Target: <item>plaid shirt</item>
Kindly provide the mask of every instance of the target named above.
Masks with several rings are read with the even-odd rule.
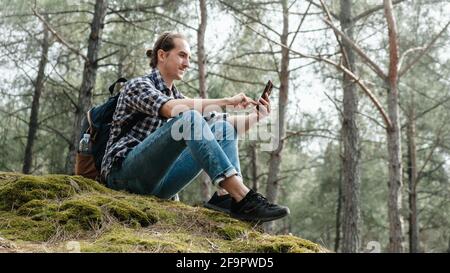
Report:
[[[172,90],[169,89],[162,78],[158,69],[154,68],[149,75],[133,79],[127,82],[119,96],[116,108],[113,117],[109,139],[107,143],[106,150],[102,163],[101,173],[105,181],[114,163],[120,165],[122,161],[131,150],[148,136],[169,120],[159,115],[159,111],[163,104],[172,99],[182,99],[186,97],[173,85]],[[142,113],[146,114],[145,118],[137,122],[132,129],[119,139],[118,138],[122,130],[124,125],[133,120],[137,113]],[[217,116],[217,112],[210,112],[204,119],[210,121]],[[223,114],[221,117],[226,118],[227,114]]]

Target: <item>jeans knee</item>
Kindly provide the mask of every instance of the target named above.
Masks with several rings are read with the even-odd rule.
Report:
[[[203,121],[203,117],[201,113],[199,111],[192,109],[185,111],[182,113],[182,117],[183,119],[188,121],[191,123],[196,123],[201,122]]]
[[[196,110],[188,110],[181,113],[176,122],[172,128],[172,134],[176,134],[175,139],[179,139],[183,138],[185,140],[200,140],[204,139],[205,134],[208,140],[215,139],[207,123],[200,112]]]
[[[194,109],[189,109],[191,110],[184,111],[182,114],[186,116],[197,118],[197,117],[201,117],[201,113],[198,111]]]
[[[216,140],[236,140],[237,138],[237,132],[234,126],[229,122],[225,120],[218,120],[213,123],[212,126]]]

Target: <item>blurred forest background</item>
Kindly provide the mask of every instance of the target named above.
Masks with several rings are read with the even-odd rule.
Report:
[[[327,0],[262,0],[183,0],[175,1],[153,0],[120,1],[106,0],[43,0],[37,1],[1,0],[0,20],[0,171],[33,173],[72,173],[81,119],[88,109],[105,101],[109,95],[107,87],[119,77],[133,78],[150,72],[146,51],[163,31],[176,31],[186,34],[191,46],[192,55],[191,69],[177,87],[190,97],[218,98],[243,92],[256,99],[268,79],[273,79],[275,87],[271,99],[278,118],[280,136],[276,151],[262,151],[260,141],[244,139],[240,142],[241,167],[246,184],[263,193],[271,200],[291,207],[291,216],[266,226],[268,232],[279,234],[291,233],[316,242],[337,252],[450,252],[450,27],[450,3],[445,0]],[[208,177],[202,175],[179,195],[184,203],[197,204],[208,199],[214,190],[208,185]]]

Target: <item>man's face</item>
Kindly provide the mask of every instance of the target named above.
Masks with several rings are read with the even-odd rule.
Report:
[[[183,77],[187,69],[190,65],[190,60],[191,54],[189,44],[183,39],[179,38],[175,38],[174,41],[175,47],[168,52],[164,54],[163,60],[160,59],[163,70],[164,69],[166,76],[170,78],[170,80],[181,80]]]

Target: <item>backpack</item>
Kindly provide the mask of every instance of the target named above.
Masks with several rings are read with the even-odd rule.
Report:
[[[112,121],[120,93],[113,96],[114,91],[117,84],[127,82],[126,78],[120,78],[109,87],[109,91],[111,95],[106,102],[90,109],[86,114],[82,121],[79,139],[80,141],[82,139],[84,134],[90,134],[90,154],[82,153],[77,149],[75,168],[75,174],[79,175],[105,183],[105,182],[101,176],[101,165],[105,153],[107,143],[109,139]],[[125,125],[117,139],[119,139],[132,129],[132,127],[141,119],[146,115],[142,113],[138,113],[132,121]]]

